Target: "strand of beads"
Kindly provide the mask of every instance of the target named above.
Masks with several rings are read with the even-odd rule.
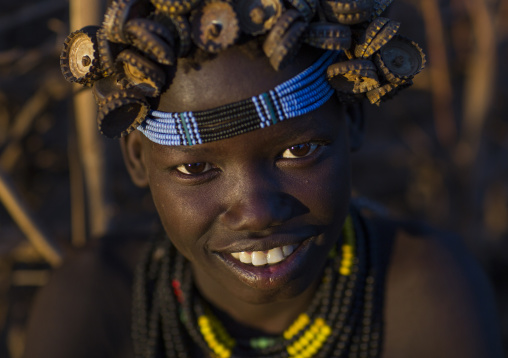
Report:
[[[366,254],[366,242],[364,233],[359,225],[355,226],[354,234],[357,253],[357,259],[352,260],[360,263],[353,266],[349,274],[345,276],[341,274],[341,276],[349,278],[346,284],[342,305],[347,313],[338,319],[334,328],[339,332],[338,335],[334,340],[336,342],[330,355],[334,357],[358,357],[354,354],[350,354],[351,348],[358,339],[358,326],[361,325],[361,317],[364,306],[364,293],[366,285],[365,278],[369,265]],[[344,256],[340,263],[339,271],[344,265]],[[344,238],[344,243],[350,240]],[[348,237],[349,233],[344,235]]]
[[[343,235],[342,254],[342,258],[340,267],[339,271],[341,275],[347,276],[351,274],[351,269],[353,265],[354,259],[355,233],[353,224],[352,219],[349,214],[344,223],[343,228]]]
[[[310,320],[308,315],[304,313],[304,314],[299,315],[299,317],[290,326],[283,334],[284,338],[288,340],[292,339],[295,335],[303,329],[309,324]]]
[[[249,343],[250,347],[254,349],[259,350],[265,349],[271,347],[276,344],[276,340],[275,338],[265,337],[255,337],[257,338],[252,338]]]
[[[198,323],[200,331],[208,346],[218,357],[223,358],[229,358],[231,355],[231,348],[235,345],[235,341],[231,338],[222,325],[212,316],[205,315],[201,315],[198,319]]]
[[[321,348],[331,333],[331,329],[322,318],[318,317],[314,321],[300,338],[287,347],[287,351],[291,357],[298,358],[309,358],[314,356]]]
[[[147,302],[146,291],[146,277],[145,272],[147,271],[147,267],[150,261],[151,251],[147,249],[143,256],[141,261],[136,268],[133,295],[132,328],[132,336],[134,347],[135,357],[143,357],[148,343],[147,323],[148,319],[147,315],[149,302]]]
[[[161,297],[161,306],[159,310],[161,317],[162,336],[164,343],[164,347],[166,356],[182,358],[188,357],[189,355],[186,345],[185,330],[182,329],[182,325],[179,318],[179,313],[177,309],[171,309],[186,300],[181,288],[180,281],[176,280],[171,281],[170,271],[172,266],[174,271],[179,272],[183,269],[183,260],[179,258],[175,249],[172,245],[168,245],[168,252],[162,263],[161,272],[162,283],[158,293]]]
[[[352,358],[356,356],[349,356],[349,349],[357,334],[357,328],[361,321],[360,316],[363,309],[363,297],[365,286],[365,274],[370,264],[366,256],[365,244],[367,244],[364,233],[360,226],[358,221],[353,220],[358,216],[356,210],[351,209],[351,214],[345,222],[354,224],[354,230],[343,234],[341,246],[353,236],[357,249],[357,257],[353,260],[353,264],[349,275],[344,275],[340,274],[340,269],[343,265],[343,258],[339,255],[334,263],[334,271],[336,281],[330,301],[330,305],[325,316],[327,322],[332,328],[332,332],[327,341],[316,355],[315,358],[326,358],[331,357]],[[345,235],[349,239],[344,239]]]

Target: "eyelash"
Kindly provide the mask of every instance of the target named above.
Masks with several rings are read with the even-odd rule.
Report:
[[[175,170],[186,176],[194,176],[203,175],[203,174],[208,172],[211,170],[215,169],[210,163],[204,162],[197,162],[195,163],[190,163],[182,164],[178,166],[175,167]],[[188,170],[186,169],[193,165],[204,165],[205,169],[199,173],[192,173]]]
[[[327,145],[330,143],[316,142],[309,142],[296,144],[289,147],[284,150],[277,159],[288,160],[295,160],[307,158],[313,154],[322,147]],[[203,177],[211,174],[219,169],[211,164],[206,162],[197,162],[195,163],[187,163],[176,166],[174,169],[180,175],[187,179],[200,177],[204,179]],[[301,156],[296,156],[289,152],[294,148],[303,145],[311,145],[309,152]],[[191,173],[187,168],[193,165],[205,165],[205,169],[199,173]],[[284,155],[287,151],[292,157],[284,157]]]
[[[280,157],[283,159],[298,159],[305,158],[313,154],[320,146],[320,144],[315,142],[306,142],[308,143],[303,143],[295,145],[292,146],[288,148],[282,153]],[[290,151],[299,146],[303,146],[306,145],[310,145],[309,152],[305,153],[304,155],[298,156],[291,153],[292,152]],[[284,155],[287,151],[291,156],[292,157],[284,157]]]

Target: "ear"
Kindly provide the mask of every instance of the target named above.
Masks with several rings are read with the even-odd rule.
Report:
[[[350,146],[351,151],[356,151],[360,149],[363,143],[364,135],[364,113],[363,106],[361,102],[356,102],[349,104],[345,104],[345,112],[346,118],[348,125],[349,130]]]
[[[128,172],[134,184],[139,187],[148,187],[148,176],[143,153],[144,149],[142,139],[143,141],[142,134],[138,131],[134,131],[126,136],[121,138],[120,141],[123,158]]]

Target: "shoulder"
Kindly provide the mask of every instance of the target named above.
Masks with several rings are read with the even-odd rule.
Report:
[[[459,357],[464,358],[501,357],[501,343],[492,290],[486,277],[461,240],[456,236],[432,229],[420,223],[375,219],[374,223],[380,230],[381,238],[392,242],[391,258],[387,274],[385,304],[385,358],[411,357],[415,358],[424,357]]]
[[[53,272],[50,282],[38,293],[33,306],[29,322],[25,358],[50,357],[128,357],[130,349],[130,325],[131,293],[133,270],[140,252],[144,246],[144,242],[138,239],[118,237],[107,237],[82,249],[69,253],[63,265]]]

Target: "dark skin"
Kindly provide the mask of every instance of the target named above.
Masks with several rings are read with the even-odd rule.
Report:
[[[253,332],[280,333],[303,311],[314,293],[327,253],[339,235],[348,208],[350,195],[350,148],[359,146],[361,121],[335,100],[331,100],[319,109],[305,116],[225,140],[192,147],[164,147],[151,142],[136,131],[121,141],[125,162],[135,184],[150,189],[165,231],[176,246],[192,263],[196,283],[202,294],[228,317],[226,324],[242,334]],[[386,288],[384,358],[462,357],[473,358],[502,356],[490,289],[485,278],[458,240],[418,225],[374,217],[373,223],[378,233],[381,246],[393,242]],[[114,328],[120,317],[129,317],[129,311],[118,307],[118,316],[107,317],[102,295],[88,295],[91,285],[107,288],[114,282],[119,286],[115,298],[122,302],[130,300],[130,280],[123,283],[115,278],[119,274],[100,258],[84,260],[79,257],[55,275],[55,279],[41,295],[35,310],[26,358],[41,357],[125,357],[130,355],[130,342],[125,324],[117,330],[118,337],[106,341],[117,346],[117,355],[103,351],[85,355],[79,341],[97,342],[112,332],[96,333],[106,324]],[[161,99],[160,110],[169,111],[197,110],[216,107],[266,91],[307,67],[320,54],[304,53],[293,65],[281,72],[274,72],[265,58],[252,58],[237,49],[232,49],[205,63],[199,72],[178,70],[170,90]],[[229,254],[236,251],[261,250],[289,243],[299,244],[300,248],[293,264],[271,272],[251,270],[232,261]],[[97,322],[91,322],[86,314],[69,316],[81,301],[99,308]],[[136,260],[136,252],[125,248],[113,252],[132,269]],[[86,288],[72,280],[73,273],[94,272]],[[70,285],[76,293],[70,300],[58,293]],[[50,331],[42,329],[47,321],[58,322]]]

